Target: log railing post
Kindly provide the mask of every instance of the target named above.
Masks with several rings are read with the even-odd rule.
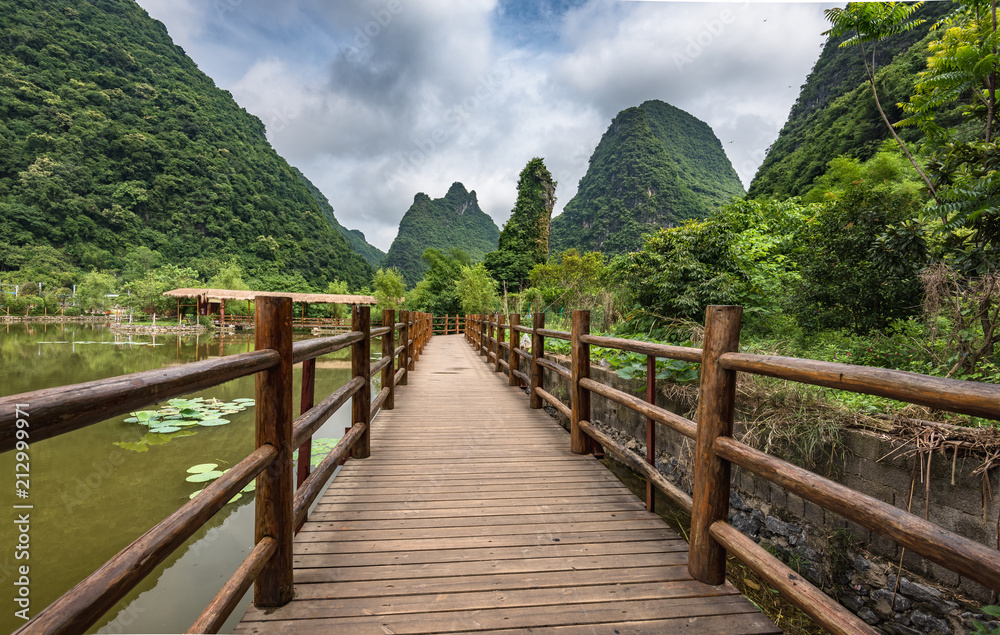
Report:
[[[424,320],[424,313],[420,312],[415,313],[414,324],[413,345],[411,363],[411,370],[415,368],[415,364],[419,359],[422,349],[422,343]]]
[[[533,315],[532,346],[532,358],[530,380],[531,378],[529,393],[529,404],[531,409],[540,409],[544,405],[541,396],[537,393],[537,389],[542,387],[543,382],[542,367],[538,364],[538,360],[544,357],[544,337],[538,331],[545,327],[545,319],[544,312],[536,311]]]
[[[406,354],[407,356],[407,366],[408,372],[414,370],[415,361],[414,356],[416,345],[416,336],[417,338],[416,328],[417,312],[409,312],[407,321],[408,327],[408,338],[405,344],[407,348]]]
[[[585,310],[574,310],[572,314],[572,334],[571,349],[572,353],[571,418],[570,438],[571,442],[571,451],[576,454],[587,454],[589,444],[587,435],[579,425],[580,420],[590,422],[590,391],[580,387],[580,380],[590,376],[590,346],[581,341],[581,336],[589,334],[590,326],[590,312]]]
[[[501,314],[498,314],[497,319],[496,344],[495,372],[502,372],[503,368],[502,363],[502,345],[504,338],[504,330],[505,316]]]
[[[392,360],[383,368],[381,377],[382,381],[382,387],[388,389],[387,396],[383,403],[382,408],[388,410],[394,409],[395,345],[395,311],[391,309],[383,310],[382,322],[384,327],[388,326],[390,331],[382,336],[382,357]]]
[[[311,358],[304,361],[302,365],[301,382],[300,414],[304,414],[314,406],[316,358]],[[299,488],[309,475],[310,471],[312,437],[309,437],[298,450],[297,485]]]
[[[400,321],[403,325],[400,334],[400,344],[402,347],[399,357],[398,367],[403,370],[399,385],[405,386],[408,382],[409,366],[408,347],[408,343],[410,335],[409,325],[408,327],[409,313],[407,310],[400,310]]]
[[[655,391],[656,359],[654,355],[647,355],[647,377],[646,396],[647,402],[652,405],[656,405]],[[647,416],[646,427],[646,462],[651,465],[655,465],[655,421]],[[647,477],[646,482],[646,497],[645,502],[647,511],[655,512],[655,489],[653,483]]]
[[[488,331],[487,322],[487,317],[484,313],[479,316],[480,320],[479,334],[480,334],[479,352],[480,356],[486,355],[488,360],[488,342],[487,335]]]
[[[352,396],[352,426],[360,424],[365,425],[365,429],[352,449],[351,458],[362,459],[370,457],[370,426],[371,414],[370,410],[371,398],[370,375],[370,350],[371,336],[370,307],[355,305],[352,310],[352,330],[363,332],[364,338],[353,344],[351,349],[352,363],[352,377],[361,377],[365,384]]]
[[[732,435],[736,380],[736,372],[723,369],[719,363],[719,358],[723,353],[738,351],[741,322],[742,306],[708,306],[706,312],[694,462],[693,503],[689,552],[689,573],[697,580],[714,586],[725,582],[726,550],[710,536],[710,528],[714,522],[728,519],[731,464],[715,455],[713,445],[716,437]]]
[[[520,326],[520,314],[516,313],[510,315],[510,349],[508,386],[520,386],[520,379],[516,376],[515,371],[520,372],[520,355],[514,351],[518,349],[519,334],[515,327]]]
[[[257,477],[255,513],[255,544],[269,537],[276,541],[277,549],[262,570],[255,584],[254,604],[259,607],[277,607],[288,603],[293,598],[292,542],[294,531],[293,523],[292,398],[293,383],[292,370],[292,303],[290,298],[261,296],[256,299],[255,320],[255,341],[257,350],[270,349],[278,352],[280,360],[277,366],[257,374],[255,378],[255,428],[256,446],[271,445],[278,451],[275,463]]]

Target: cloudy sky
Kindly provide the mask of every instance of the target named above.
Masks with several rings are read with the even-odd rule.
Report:
[[[823,45],[825,3],[717,3],[587,0],[137,0],[142,7],[166,25],[172,37],[215,82],[266,124],[270,142],[290,163],[300,168],[329,198],[342,225],[363,230],[370,243],[387,251],[401,218],[418,191],[440,198],[455,180],[476,191],[482,208],[502,227],[515,201],[517,175],[530,158],[542,156],[558,182],[556,214],[572,198],[594,148],[617,111],[657,98],[685,110],[712,126],[746,186],[784,121]]]

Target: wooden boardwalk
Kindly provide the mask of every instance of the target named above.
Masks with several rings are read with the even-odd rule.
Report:
[[[301,632],[375,633],[379,634],[512,631],[567,633],[779,633],[777,628],[729,584],[711,587],[692,580],[687,571],[687,545],[593,457],[570,454],[568,434],[543,411],[529,409],[525,393],[510,386],[474,353],[462,336],[433,337],[406,387],[397,387],[396,410],[380,412],[372,427],[372,457],[346,463],[295,540],[295,600],[268,614],[251,607],[235,631],[240,633]]]

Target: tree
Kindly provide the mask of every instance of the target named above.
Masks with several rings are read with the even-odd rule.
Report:
[[[93,271],[84,276],[77,289],[77,298],[80,306],[84,311],[103,313],[115,304],[114,299],[107,296],[114,294],[117,288],[117,280],[109,274]]]
[[[497,282],[492,278],[484,265],[480,263],[472,267],[463,266],[456,287],[463,312],[467,314],[484,314],[493,310],[499,305],[499,298],[497,294]]]
[[[893,190],[891,186],[859,183],[832,204],[818,207],[815,215],[808,223],[801,239],[803,248],[799,254],[801,281],[793,287],[791,309],[802,326],[811,330],[822,328],[847,328],[859,333],[885,328],[892,319],[909,317],[919,312],[921,301],[920,270],[927,261],[927,248],[919,224],[907,224],[916,214],[922,202],[920,197],[905,195]]]
[[[642,250],[616,259],[612,264],[613,278],[621,283],[634,307],[633,317],[645,316],[664,323],[680,318],[702,320],[706,306],[712,304],[739,304],[746,307],[748,317],[758,316],[764,318],[782,310],[781,300],[796,280],[799,236],[811,208],[802,206],[796,198],[784,201],[760,200],[736,201],[724,207],[703,221],[690,221],[678,227],[661,230],[648,236]]]
[[[527,280],[532,266],[545,262],[548,257],[551,214],[555,203],[555,190],[556,184],[541,158],[533,158],[520,173],[517,189],[518,197],[509,219],[500,233],[497,250],[486,255],[484,261],[486,267],[494,278],[512,290],[521,288]]]
[[[844,8],[834,8],[826,10],[825,14],[833,27],[824,33],[836,37],[853,32],[856,34],[840,44],[841,47],[855,45],[859,47],[868,79],[877,108],[885,125],[907,158],[926,184],[932,196],[937,197],[934,185],[912,155],[888,118],[882,106],[876,85],[875,47],[879,41],[889,36],[911,30],[925,21],[911,20],[909,16],[924,3],[920,2],[909,4],[893,2],[852,2]],[[871,59],[870,64],[865,44],[871,43]]]
[[[128,283],[127,287],[131,292],[135,306],[145,313],[166,313],[176,309],[176,299],[163,296],[164,292],[179,288],[194,288],[201,285],[197,271],[186,267],[180,267],[170,264],[148,271],[143,277]]]
[[[903,107],[910,116],[899,125],[917,125],[924,133],[933,152],[930,167],[940,193],[930,211],[941,218],[943,232],[952,251],[953,265],[966,275],[983,275],[995,269],[1000,253],[1000,150],[995,142],[998,124],[997,91],[1000,37],[998,33],[996,3],[979,0],[962,0],[960,9],[947,20],[943,35],[929,46],[932,54],[911,98]],[[956,115],[967,123],[956,125]]]
[[[422,259],[429,268],[424,278],[409,295],[407,307],[414,310],[422,310],[436,315],[457,314],[461,312],[461,304],[457,290],[457,283],[462,271],[462,267],[470,267],[472,263],[467,253],[460,249],[453,249],[445,253],[429,247],[422,255]]]
[[[208,282],[208,287],[213,289],[238,290],[250,290],[249,286],[243,279],[244,272],[240,264],[236,260],[231,260],[224,265],[220,269]],[[244,301],[234,300],[229,300],[225,302],[225,309],[226,313],[232,315],[236,314],[243,315],[247,314],[248,308]]]
[[[405,290],[405,283],[402,273],[394,267],[386,269],[381,268],[375,273],[372,284],[378,308],[384,310],[397,310],[403,306]]]

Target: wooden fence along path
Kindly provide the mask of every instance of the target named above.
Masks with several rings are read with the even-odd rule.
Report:
[[[747,446],[732,437],[736,375],[741,372],[884,397],[1000,421],[1000,386],[855,365],[738,352],[741,307],[708,306],[702,349],[591,335],[587,311],[573,311],[572,332],[547,329],[541,313],[522,326],[520,315],[464,316],[462,337],[431,337],[440,326],[429,313],[383,311],[380,327],[372,328],[369,307],[353,307],[349,333],[293,343],[291,299],[261,296],[255,300],[256,351],[0,398],[0,451],[23,452],[32,443],[243,376],[256,374],[255,451],[19,628],[18,633],[75,633],[87,630],[252,480],[256,480],[255,547],[188,631],[216,633],[252,584],[255,601],[239,631],[323,631],[395,633],[470,631],[773,633],[777,630],[725,582],[726,554],[737,558],[821,626],[838,635],[874,635],[878,632],[728,523],[730,472],[732,464],[990,589],[1000,592],[1000,551],[947,530],[923,518]],[[697,422],[651,404],[657,358],[701,365]],[[647,356],[647,400],[590,378],[590,349],[593,345]],[[654,427],[664,426],[694,441],[693,495],[677,488],[654,467]],[[607,399],[647,417],[647,456],[639,456],[602,431],[591,419],[591,398]],[[328,396],[313,395],[317,356],[351,347],[351,379]],[[311,472],[307,465],[312,435],[334,412],[350,403],[352,426]],[[647,478],[647,506],[640,504],[590,454],[607,451]],[[651,511],[654,487],[692,515],[689,546],[681,541]],[[569,367],[544,354],[546,339],[568,341],[571,351]],[[302,414],[292,413],[292,365],[302,364]],[[569,435],[540,409],[545,401],[569,418]],[[569,383],[569,405],[553,394],[553,373]],[[340,464],[341,471],[311,516],[308,510]],[[381,356],[371,361],[373,338],[381,339]],[[31,425],[25,420],[18,404],[31,404]],[[371,379],[380,376],[382,389],[372,398]],[[296,479],[292,449],[302,450]]]
[[[296,598],[278,610],[249,609],[236,632],[426,633],[554,628],[561,632],[639,632],[768,633],[781,632],[729,584],[711,586],[692,580],[687,567],[687,545],[592,456],[570,453],[569,436],[545,411],[530,409],[523,390],[510,386],[486,366],[460,335],[433,338],[406,387],[396,388],[396,409],[379,413],[372,425],[370,458],[346,463],[296,538],[294,549]]]

